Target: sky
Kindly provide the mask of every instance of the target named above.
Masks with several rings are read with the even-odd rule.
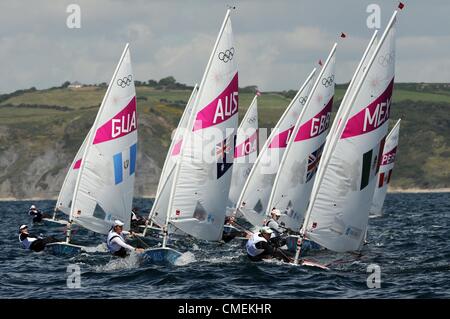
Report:
[[[348,82],[374,30],[367,25],[369,5],[374,4],[380,7],[380,27],[384,28],[399,1],[387,0],[370,1],[362,0],[258,0],[168,0],[164,1],[130,0],[2,0],[0,4],[0,67],[3,74],[0,78],[0,93],[33,87],[40,89],[61,85],[65,81],[79,81],[87,84],[109,82],[125,44],[130,43],[135,80],[159,79],[171,75],[181,83],[192,84],[200,82],[228,5],[236,6],[232,13],[232,22],[238,61],[240,86],[257,85],[261,91],[297,89],[320,59],[325,59],[334,42],[338,41],[336,75],[337,83]],[[450,0],[404,0],[406,7],[400,12],[397,27],[397,49],[396,82],[450,82]],[[66,21],[73,11],[67,12],[69,4],[77,4],[80,9],[80,28],[69,28]],[[338,38],[341,32],[348,34],[345,39]]]

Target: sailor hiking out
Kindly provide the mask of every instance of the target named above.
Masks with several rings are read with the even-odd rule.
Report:
[[[112,228],[108,234],[107,241],[107,246],[109,251],[114,255],[123,258],[127,256],[127,251],[143,252],[143,249],[134,247],[130,245],[125,242],[125,236],[134,234],[131,232],[123,231],[123,227],[124,223],[119,220],[115,220]]]
[[[58,242],[59,240],[55,238],[50,236],[45,238],[41,236],[38,237],[32,236],[29,234],[27,225],[22,225],[19,229],[19,241],[22,247],[22,248],[33,251],[38,252],[42,251],[48,243]]]
[[[246,245],[247,255],[250,260],[255,261],[260,261],[264,259],[268,259],[275,258],[282,260],[286,262],[290,262],[290,259],[278,248],[274,246],[270,238],[273,233],[272,229],[266,226],[265,226],[260,229],[259,233],[254,233],[252,237],[248,241]]]

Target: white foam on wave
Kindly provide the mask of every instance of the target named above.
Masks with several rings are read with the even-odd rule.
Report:
[[[174,264],[174,265],[179,266],[184,266],[188,264],[192,263],[196,261],[195,255],[191,252],[190,253],[189,251],[184,253],[179,257],[177,258]]]
[[[114,257],[112,257],[112,258],[107,264],[98,266],[95,267],[95,271],[100,272],[108,272],[121,270],[138,268],[140,266],[140,262],[139,255],[134,252],[133,252],[128,256],[124,258]]]
[[[96,246],[88,247],[83,247],[83,249],[84,251],[89,253],[102,252],[108,252],[108,249],[105,243],[102,243]]]

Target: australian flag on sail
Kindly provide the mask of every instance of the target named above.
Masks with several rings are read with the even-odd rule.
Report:
[[[308,163],[307,170],[306,179],[305,183],[309,182],[314,176],[317,170],[318,166],[323,150],[325,143],[323,143],[319,148],[308,156]]]
[[[136,165],[137,147],[137,143],[131,145],[128,151],[118,153],[113,155],[115,185],[119,184],[124,181],[124,176],[130,176],[134,174]]]
[[[234,145],[231,145],[232,138],[235,141],[236,136],[232,134],[222,141],[216,145],[216,149],[217,169],[217,179],[221,178],[226,172],[233,164],[233,156],[231,151],[234,150]]]

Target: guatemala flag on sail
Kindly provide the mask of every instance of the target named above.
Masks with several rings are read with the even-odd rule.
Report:
[[[124,181],[124,176],[130,176],[134,174],[136,165],[137,147],[137,143],[131,145],[128,151],[118,153],[113,155],[115,185],[119,184]]]

